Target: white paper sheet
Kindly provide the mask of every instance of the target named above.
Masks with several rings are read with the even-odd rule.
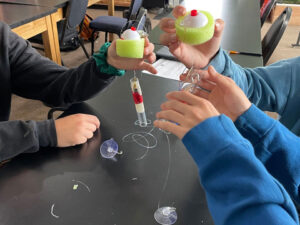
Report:
[[[158,73],[159,74],[153,74],[153,75],[162,77],[170,79],[179,80],[179,77],[186,69],[185,65],[177,61],[168,60],[164,59],[159,59],[152,65],[157,69]],[[145,70],[141,72],[152,74]]]

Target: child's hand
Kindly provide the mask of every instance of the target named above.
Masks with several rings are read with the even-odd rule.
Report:
[[[196,96],[188,92],[184,91],[178,91],[174,92],[171,92],[166,95],[168,101],[162,104],[161,107],[162,111],[157,113],[156,116],[159,119],[163,119],[168,121],[158,120],[154,121],[154,126],[170,132],[182,139],[187,132],[195,126],[207,119],[211,117],[218,116],[219,113],[210,102],[205,99]],[[178,125],[174,124],[177,123]]]
[[[219,112],[224,114],[231,118],[234,122],[238,117],[250,108],[251,104],[250,102],[244,93],[235,83],[231,78],[218,74],[212,66],[209,66],[208,71],[200,71],[202,78],[200,82],[199,81],[199,86],[204,88],[210,92],[199,89],[195,89],[197,90],[194,94],[198,96],[206,99],[211,102],[214,106]],[[183,79],[183,77],[180,78]]]
[[[92,115],[82,114],[73,114],[75,115],[66,116],[66,117],[55,120],[55,124],[57,136],[57,146],[60,147],[65,147],[72,146],[85,143],[89,139],[93,137],[95,131],[100,127],[100,123],[97,117]]]
[[[149,42],[148,38],[146,36],[145,40],[144,51],[144,57],[141,59],[127,58],[121,57],[116,54],[116,41],[113,41],[111,45],[108,50],[107,56],[107,60],[108,64],[118,69],[133,70],[146,70],[156,75],[157,71],[151,64],[156,61],[156,57],[153,51],[154,50],[154,46],[153,44]],[[148,61],[149,63],[145,62]]]
[[[192,68],[192,64],[196,68],[200,69],[205,67],[215,55],[218,51],[220,47],[221,38],[224,27],[224,21],[218,18],[215,22],[215,31],[212,39],[202,44],[198,45],[190,45],[183,43],[177,39],[175,27],[175,21],[170,18],[163,18],[160,23],[160,28],[165,32],[160,37],[160,42],[164,45],[168,46],[171,53],[188,68]],[[174,8],[173,13],[174,17],[177,18],[186,14],[186,9],[182,6],[178,6]]]

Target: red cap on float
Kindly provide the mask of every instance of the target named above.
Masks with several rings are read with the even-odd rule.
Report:
[[[135,27],[131,27],[132,32],[133,31],[136,31],[136,28]]]
[[[197,16],[198,12],[197,10],[192,10],[191,12],[191,16]]]

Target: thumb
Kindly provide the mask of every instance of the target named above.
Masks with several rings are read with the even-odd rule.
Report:
[[[147,36],[146,38],[145,36],[144,41],[145,39],[144,43],[144,47],[145,47],[149,46],[150,42]]]
[[[209,76],[208,76],[207,80],[209,80],[215,83],[220,87],[224,89],[228,88],[228,84],[229,85],[227,80],[226,77],[221,74],[220,74],[215,70],[213,66],[210,65],[208,68],[208,72]]]
[[[221,19],[217,19],[215,22],[215,26],[214,37],[216,38],[220,38],[222,35],[222,33],[224,29],[225,24],[223,20]]]
[[[153,74],[157,74],[158,71],[157,71],[155,67],[151,66],[153,65],[145,62],[142,62],[142,64],[140,68],[138,69],[142,70],[146,70]]]
[[[184,16],[186,13],[186,8],[184,6],[178,5],[180,6],[176,6],[173,11],[173,16],[176,18],[181,17],[179,16]]]
[[[111,45],[115,50],[116,46],[116,40],[114,40],[111,44]]]
[[[208,71],[207,77],[204,77],[204,78],[217,84],[219,81],[218,77],[218,73],[216,71],[213,66],[209,65],[211,66],[209,66],[207,71]]]

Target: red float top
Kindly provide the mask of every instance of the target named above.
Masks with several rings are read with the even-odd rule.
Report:
[[[131,27],[132,32],[133,31],[136,31],[136,28],[135,27]]]
[[[191,16],[197,16],[198,12],[197,10],[192,10],[191,12]]]

